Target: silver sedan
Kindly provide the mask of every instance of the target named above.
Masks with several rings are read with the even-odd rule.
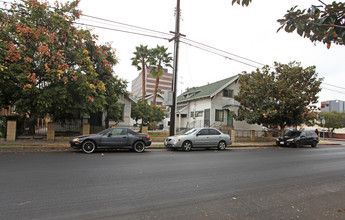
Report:
[[[213,128],[196,128],[191,130],[190,130],[185,133],[181,135],[173,136],[168,137],[165,141],[164,144],[166,148],[175,149],[181,149],[185,151],[189,151],[193,148],[207,148],[216,147],[220,150],[224,150],[227,146],[232,144],[229,134],[225,134],[218,130]]]

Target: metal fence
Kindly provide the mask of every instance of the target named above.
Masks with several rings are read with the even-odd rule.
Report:
[[[249,138],[251,136],[250,131],[251,130],[236,130],[236,137],[240,137]]]
[[[61,122],[56,122],[55,125],[55,135],[58,136],[74,136],[78,135],[82,133],[82,125],[83,127],[82,120],[80,119],[72,119],[67,121]]]

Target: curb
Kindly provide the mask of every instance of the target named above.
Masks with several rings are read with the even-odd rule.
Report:
[[[4,142],[0,142],[0,152],[31,152],[29,151],[38,152],[61,151],[78,151],[80,150],[71,148],[69,144],[63,143],[56,143],[52,142],[50,143],[20,143],[12,142],[8,143]],[[227,149],[235,150],[238,149],[243,149],[264,148],[273,148],[277,147],[275,144],[271,143],[264,143],[260,144],[256,143],[236,143],[232,145],[227,147]],[[167,150],[162,143],[153,143],[148,149],[148,150],[157,149],[163,149]],[[337,143],[324,142],[319,144],[324,145],[328,145],[332,146],[337,145],[341,145]]]

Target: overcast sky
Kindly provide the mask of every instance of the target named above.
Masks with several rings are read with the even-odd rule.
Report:
[[[238,5],[231,5],[232,0],[217,0],[213,1],[197,0],[181,0],[181,33],[186,35],[188,39],[205,44],[253,61],[274,66],[274,61],[285,63],[292,61],[300,61],[303,67],[315,65],[319,76],[324,78],[325,83],[345,88],[345,78],[344,63],[345,46],[332,45],[329,50],[322,42],[314,44],[308,39],[302,38],[296,33],[289,34],[284,31],[277,32],[279,25],[276,20],[282,18],[286,11],[297,4],[301,8],[306,8],[312,5],[320,5],[318,0],[256,0],[248,7],[242,7]],[[176,0],[81,0],[79,7],[83,12],[83,14],[167,33],[175,30],[175,16]],[[256,68],[199,49],[186,44],[180,43],[178,74],[178,89],[179,93],[189,87],[199,86],[229,77],[245,71],[250,72]],[[161,45],[169,48],[169,52],[173,53],[173,43],[163,39],[147,37],[93,27],[93,32],[98,35],[100,43],[112,42],[112,46],[116,49],[119,63],[115,68],[116,74],[129,82],[128,90],[131,91],[130,83],[138,74],[137,69],[132,65],[130,60],[137,45],[143,44],[152,48]],[[337,99],[345,100],[345,89],[334,87],[327,85],[322,85],[323,90],[319,95],[320,101]],[[124,26],[120,26],[113,23],[98,20],[96,24],[95,18],[82,17],[81,22],[114,29],[125,30]],[[230,57],[260,67],[260,65],[228,55]],[[327,4],[332,1],[324,0]],[[137,31],[132,29],[127,31]]]

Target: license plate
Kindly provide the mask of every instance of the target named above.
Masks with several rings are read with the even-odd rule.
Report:
[[[280,144],[284,144],[284,142],[280,142]]]

